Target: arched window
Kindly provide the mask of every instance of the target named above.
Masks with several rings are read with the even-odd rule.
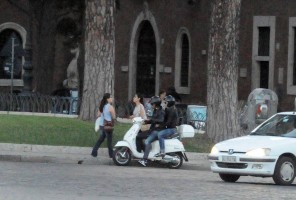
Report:
[[[23,86],[22,73],[22,67],[24,63],[24,57],[20,56],[22,48],[23,49],[24,49],[26,42],[27,32],[23,27],[16,23],[12,22],[5,22],[7,23],[0,24],[0,54],[2,51],[2,56],[0,56],[0,86],[11,86],[12,81],[11,80],[11,73],[8,71],[12,68],[11,67],[10,65],[5,65],[5,63],[9,63],[8,60],[9,54],[7,57],[7,52],[3,52],[5,49],[9,52],[9,48],[6,49],[4,48],[7,43],[11,43],[11,38],[13,35],[15,46],[15,55],[14,64],[15,68],[14,66],[13,81],[13,86]]]
[[[183,87],[188,87],[189,79],[188,74],[189,76],[189,43],[188,38],[186,34],[182,34],[181,55],[181,67],[180,82],[180,86]]]
[[[23,53],[22,44],[22,40],[20,36],[17,32],[12,29],[6,29],[0,33],[0,79],[21,79],[22,69],[22,59]]]
[[[175,87],[177,92],[183,94],[189,94],[190,92],[190,88],[191,80],[190,82],[191,68],[191,55],[190,38],[187,29],[183,28],[179,31],[176,44],[176,50],[175,71]]]

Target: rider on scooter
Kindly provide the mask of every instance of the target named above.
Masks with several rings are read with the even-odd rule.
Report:
[[[165,100],[167,103],[167,107],[165,111],[165,115],[164,120],[157,129],[152,132],[145,141],[145,150],[143,158],[138,162],[144,166],[146,166],[147,162],[147,160],[151,147],[151,143],[159,138],[162,139],[158,142],[160,142],[160,149],[161,151],[159,155],[164,156],[164,138],[174,134],[176,132],[176,128],[178,117],[177,111],[174,105],[175,105],[175,99],[170,95],[165,98]]]
[[[160,153],[159,153],[154,156],[159,156],[164,157],[165,155],[165,146],[164,141],[165,143],[165,138],[169,137],[174,134],[176,133],[176,127],[178,119],[178,115],[177,110],[175,106],[175,99],[173,96],[169,95],[165,97],[164,101],[166,102],[165,117],[164,123],[162,123],[159,127],[164,129],[158,132],[158,137],[160,148]]]
[[[143,139],[146,139],[150,134],[153,130],[158,130],[158,128],[159,124],[163,122],[164,118],[164,111],[161,106],[161,99],[157,96],[153,96],[150,101],[150,103],[152,106],[153,110],[153,114],[151,118],[152,119],[146,120],[143,122],[146,124],[151,124],[150,129],[147,131],[145,131],[139,132],[136,138],[136,143],[137,151],[140,152],[142,151],[140,150],[145,150],[145,148],[143,144]]]

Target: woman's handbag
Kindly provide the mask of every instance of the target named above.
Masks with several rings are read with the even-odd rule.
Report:
[[[98,131],[100,127],[100,123],[101,117],[98,117],[95,122],[95,132],[99,132]]]
[[[108,121],[104,119],[104,131],[107,132],[112,132],[114,128],[114,124],[113,121]]]
[[[141,126],[141,130],[142,132],[147,131],[150,129],[151,124],[142,124]]]

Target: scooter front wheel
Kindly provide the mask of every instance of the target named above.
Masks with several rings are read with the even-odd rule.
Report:
[[[131,153],[128,147],[118,147],[120,148],[116,148],[113,154],[113,161],[116,165],[121,166],[125,166],[129,165],[129,164],[131,161]]]

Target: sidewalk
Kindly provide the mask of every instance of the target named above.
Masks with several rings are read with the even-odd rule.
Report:
[[[90,147],[79,147],[59,146],[37,145],[22,144],[0,143],[0,161],[32,162],[53,163],[85,164],[110,164],[110,160],[108,157],[108,153],[106,148],[100,148],[98,152],[98,157],[94,158],[90,155],[92,148]],[[205,170],[210,170],[210,165],[207,159],[207,153],[197,153],[187,152],[186,154],[190,162],[184,162],[183,165],[184,166],[196,169]]]

